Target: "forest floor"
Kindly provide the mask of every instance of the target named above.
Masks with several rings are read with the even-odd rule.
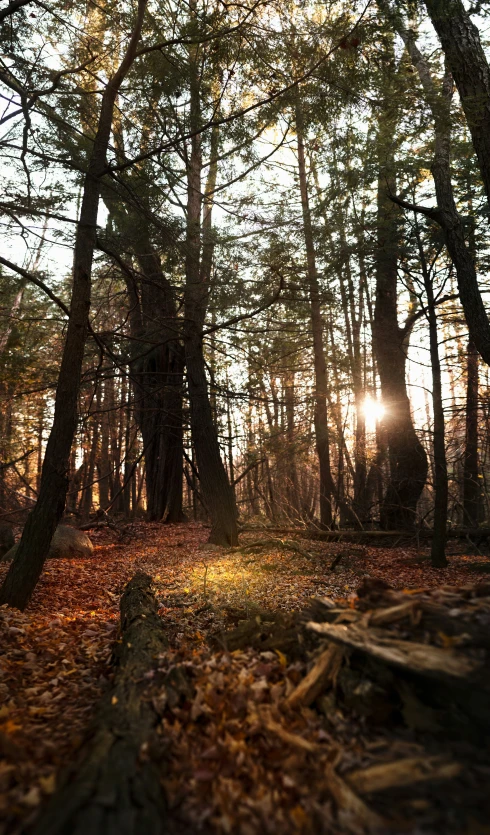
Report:
[[[87,732],[98,699],[111,683],[111,649],[117,636],[120,594],[137,569],[152,575],[170,643],[168,663],[192,664],[196,696],[192,704],[161,721],[171,742],[171,765],[164,786],[173,809],[197,831],[210,825],[213,832],[246,835],[336,832],[356,832],[355,824],[336,819],[321,784],[326,763],[341,760],[341,771],[366,759],[373,752],[389,747],[406,757],[422,752],[418,736],[410,733],[392,739],[381,729],[374,734],[361,723],[351,724],[338,712],[333,724],[312,710],[303,710],[287,732],[271,719],[268,726],[274,740],[264,738],[258,717],[265,705],[273,718],[275,707],[301,679],[305,665],[278,652],[228,651],[224,647],[211,650],[207,639],[235,626],[244,612],[250,617],[264,609],[299,611],[315,596],[335,598],[355,606],[356,590],[364,576],[379,577],[398,589],[411,590],[490,581],[490,560],[454,542],[448,569],[431,569],[426,546],[385,548],[296,540],[297,551],[274,544],[255,552],[244,547],[265,535],[251,532],[242,535],[240,548],[229,550],[207,545],[208,529],[196,524],[173,526],[139,523],[126,527],[122,538],[107,528],[90,534],[96,548],[90,560],[49,560],[26,613],[0,606],[0,835],[15,835],[34,819]],[[439,832],[432,802],[419,795],[405,798],[400,807],[400,832]],[[488,835],[490,829],[477,813],[451,829],[470,835]],[[408,807],[421,818],[422,824],[410,825]],[[342,558],[333,571],[329,565],[342,552]],[[1,565],[0,582],[8,568]]]

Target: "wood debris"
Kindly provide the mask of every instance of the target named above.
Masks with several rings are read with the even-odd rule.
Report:
[[[369,794],[425,781],[447,780],[457,777],[461,772],[463,767],[461,763],[455,762],[442,755],[430,757],[410,757],[399,760],[386,762],[350,772],[345,776],[348,783],[358,794]]]
[[[343,655],[342,650],[335,646],[330,646],[318,656],[312,668],[296,688],[286,700],[286,705],[290,708],[296,708],[302,705],[306,707],[311,705],[322,692],[324,692],[330,682],[334,682],[342,661]]]

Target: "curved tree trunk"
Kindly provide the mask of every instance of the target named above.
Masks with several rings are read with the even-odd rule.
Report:
[[[448,67],[455,81],[479,164],[488,200],[490,205],[490,70],[477,28],[473,23],[461,0],[424,0],[433,25],[440,39]]]
[[[415,33],[407,28],[398,20],[397,29],[405,44],[413,65],[417,71],[433,118],[435,133],[435,151],[431,169],[435,185],[438,209],[417,209],[439,224],[443,232],[446,247],[455,267],[460,297],[471,338],[485,362],[490,365],[490,325],[479,288],[474,255],[467,244],[465,228],[455,202],[452,184],[451,167],[451,103],[453,91],[452,65],[447,56],[447,68],[441,92],[436,87],[433,80],[429,63],[421,53],[415,41]],[[471,21],[467,21],[472,28]]]

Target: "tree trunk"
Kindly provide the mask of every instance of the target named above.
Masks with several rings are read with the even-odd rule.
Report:
[[[125,407],[124,460],[124,478],[123,501],[124,514],[125,518],[130,518],[131,512],[131,494],[132,484],[135,478],[136,464],[136,457],[134,449],[135,441],[132,430],[132,414],[131,391],[129,377],[127,375],[126,395],[127,399]]]
[[[474,345],[471,340],[468,342],[467,355],[466,421],[465,434],[463,495],[463,525],[476,528],[480,520],[480,487],[478,453],[478,393],[479,387],[478,354]]]
[[[294,520],[299,520],[301,517],[301,506],[295,444],[295,391],[294,372],[287,370],[284,374],[284,396],[286,419],[286,453],[285,458],[287,490],[289,508],[289,512]]]
[[[366,437],[366,423],[364,411],[365,389],[362,378],[362,362],[361,331],[365,277],[361,268],[358,289],[358,310],[356,311],[355,291],[350,262],[350,255],[346,231],[343,205],[340,200],[337,212],[340,244],[340,260],[338,275],[341,302],[345,325],[347,354],[350,366],[355,403],[356,419],[353,478],[354,494],[352,508],[341,491],[337,487],[337,502],[341,502],[341,514],[344,519],[357,528],[366,514],[367,506],[366,482],[367,478]],[[344,458],[347,448],[341,446],[344,433],[339,418],[337,418],[339,441],[339,460]],[[311,163],[319,199],[321,199],[321,191],[316,166]],[[338,179],[337,161],[334,154],[334,171],[337,182],[337,193],[341,194]],[[323,212],[325,228],[331,234],[331,226],[327,213]],[[332,351],[335,351],[335,340],[331,331]],[[334,362],[334,375],[338,366]],[[339,472],[339,484],[342,479]]]
[[[201,135],[197,132],[201,126],[200,101],[200,80],[198,76],[197,48],[191,59],[191,131],[195,134],[191,137],[187,169],[187,222],[184,303],[185,307],[184,338],[185,357],[190,408],[192,437],[200,480],[202,495],[210,515],[212,528],[209,541],[215,544],[235,546],[238,542],[237,513],[234,495],[222,459],[209,396],[203,347],[203,329],[209,290],[209,273],[212,257],[208,248],[203,248],[203,260],[201,264],[201,182],[202,164]],[[208,197],[207,210],[210,225],[210,210]],[[205,190],[211,195],[215,186]]]
[[[315,384],[314,397],[314,421],[316,445],[320,474],[320,524],[323,529],[331,528],[333,521],[332,499],[335,493],[335,487],[331,472],[327,402],[328,387],[324,346],[324,329],[321,310],[320,291],[317,271],[307,183],[304,142],[304,124],[300,101],[298,93],[295,104],[295,115],[298,146],[298,164],[307,265],[307,275],[310,305],[310,315],[313,343]]]
[[[111,460],[113,477],[111,483],[111,507],[114,513],[124,513],[121,464],[123,435],[124,410],[120,405],[125,402],[126,397],[125,384],[125,376],[121,377],[121,385],[118,384],[116,390],[116,378],[113,379],[112,384],[113,410],[111,416]],[[116,406],[116,394],[118,406]]]
[[[445,443],[445,427],[441,367],[438,344],[438,329],[433,286],[421,240],[418,225],[416,225],[416,231],[419,254],[425,290],[428,304],[427,316],[429,325],[429,336],[432,377],[433,431],[434,479],[434,511],[433,534],[431,549],[431,561],[433,566],[438,568],[447,566],[446,552],[448,497],[448,478]]]
[[[111,411],[110,380],[106,378],[103,382],[103,394],[101,406],[101,411],[99,416],[100,422],[100,448],[97,465],[98,475],[99,510],[105,511],[109,507],[110,499],[111,463],[110,452],[110,429],[109,424],[111,417]]]
[[[147,513],[150,520],[160,521],[167,514],[166,521],[177,522],[183,521],[182,502],[183,442],[182,394],[184,366],[184,356],[173,288],[163,273],[160,260],[154,250],[147,234],[142,234],[138,247],[138,260],[146,279],[142,281],[141,292],[142,340],[147,346],[144,357],[134,370],[137,383],[136,400],[138,404],[136,413],[144,441],[146,467]]]
[[[182,410],[184,355],[174,290],[163,271],[161,261],[150,238],[147,224],[134,216],[123,217],[117,216],[116,220],[122,233],[132,237],[132,242],[140,270],[138,274],[109,249],[104,250],[115,258],[125,277],[129,303],[129,319],[136,352],[129,363],[132,381],[134,414],[142,436],[146,466],[147,517],[153,521],[159,521],[166,517],[167,522],[179,522],[184,520],[182,507],[183,471],[183,417]]]
[[[235,470],[233,450],[234,450],[233,444],[235,437],[233,427],[231,407],[231,399],[229,393],[230,388],[229,383],[228,372],[226,375],[226,386],[227,390],[226,403],[227,434],[228,462],[228,476],[235,500],[236,502],[235,479]]]
[[[93,485],[95,476],[97,448],[98,447],[99,427],[98,417],[101,403],[101,388],[100,383],[97,387],[95,407],[95,413],[92,417],[92,430],[90,434],[90,424],[89,427],[89,441],[90,445],[86,473],[86,483],[82,491],[80,506],[81,521],[84,523],[88,522],[92,508],[93,496]]]
[[[28,519],[16,554],[0,592],[0,604],[5,603],[24,610],[40,577],[53,535],[64,509],[68,484],[68,461],[78,419],[78,396],[90,308],[92,263],[96,239],[96,228],[101,179],[106,170],[106,157],[111,131],[115,100],[122,82],[134,60],[142,26],[147,0],[138,0],[138,13],[131,37],[119,68],[107,83],[102,99],[98,126],[83,187],[83,195],[75,242],[72,295],[69,316],[56,393],[53,423],[45,452],[38,500]]]
[[[426,7],[434,27],[440,39],[448,67],[455,81],[479,164],[488,200],[490,205],[490,70],[477,28],[473,23],[461,0],[425,0]]]
[[[417,504],[425,484],[428,468],[427,455],[414,429],[406,383],[406,362],[410,330],[399,326],[397,306],[397,272],[399,231],[396,211],[387,194],[396,194],[396,167],[393,143],[396,123],[395,102],[386,98],[383,111],[380,115],[378,140],[379,145],[378,216],[378,234],[376,258],[376,297],[373,327],[373,339],[385,411],[383,419],[383,427],[386,433],[389,454],[390,476],[380,513],[381,526],[386,529],[411,528],[415,521]]]
[[[441,94],[437,89],[432,78],[430,66],[416,45],[414,32],[405,28],[399,23],[397,29],[404,41],[413,64],[417,71],[433,117],[435,132],[435,153],[431,168],[436,191],[438,207],[423,212],[429,217],[436,221],[442,229],[446,246],[456,270],[459,293],[470,335],[480,354],[487,364],[490,364],[490,325],[479,288],[475,260],[466,242],[464,225],[457,209],[452,186],[451,169],[451,102],[453,90],[452,75],[446,71]],[[444,1],[445,7],[462,5],[451,0]],[[449,70],[453,71],[453,65],[446,55]],[[490,138],[487,134],[488,149],[490,154]],[[438,1],[434,2],[430,0],[427,5],[437,5]],[[490,183],[490,156],[489,157],[489,185]],[[488,109],[490,128],[490,103]],[[474,29],[473,24],[468,20],[469,26]]]

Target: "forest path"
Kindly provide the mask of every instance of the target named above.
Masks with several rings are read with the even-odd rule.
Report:
[[[243,534],[241,548],[229,551],[205,544],[209,530],[197,524],[169,526],[137,523],[128,527],[123,542],[109,529],[91,533],[96,548],[91,559],[49,561],[26,613],[0,607],[0,833],[15,833],[33,817],[44,797],[54,790],[57,774],[74,754],[89,724],[95,706],[110,677],[109,661],[119,619],[119,598],[124,585],[138,569],[153,576],[162,615],[166,622],[172,653],[180,660],[191,657],[201,664],[209,653],[206,637],[236,623],[237,613],[252,615],[262,609],[299,610],[315,595],[355,599],[355,589],[364,575],[378,576],[399,588],[417,588],[448,584],[454,585],[488,579],[488,559],[471,555],[453,556],[449,568],[437,571],[427,564],[425,547],[419,554],[414,547],[392,549],[300,542],[300,554],[273,542],[250,552],[245,547],[265,534]],[[243,680],[250,675],[246,652],[234,661]],[[196,767],[197,783],[206,786],[208,767]],[[333,559],[342,552],[342,560],[333,572],[328,569]],[[183,736],[175,745],[184,754],[186,744]],[[298,810],[296,830],[300,827],[302,812]],[[0,581],[8,568],[1,565]],[[237,682],[229,679],[230,693]]]

